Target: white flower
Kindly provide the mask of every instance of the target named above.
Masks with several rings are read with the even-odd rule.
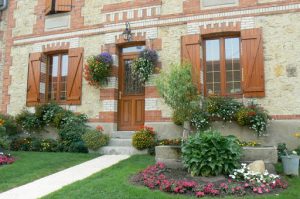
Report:
[[[297,155],[298,155],[296,151],[292,151],[292,154]]]

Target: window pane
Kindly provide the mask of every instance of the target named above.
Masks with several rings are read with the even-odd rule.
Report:
[[[57,99],[56,95],[58,87],[58,72],[59,56],[55,55],[50,58],[49,75],[48,95],[48,99],[51,100],[55,100]]]
[[[132,47],[127,47],[122,49],[122,52],[125,53],[140,52],[144,50],[145,48],[145,46],[134,46]]]
[[[206,81],[207,93],[210,94],[220,94],[221,88],[221,84],[220,61],[220,41],[221,40],[218,39],[214,40],[206,40]]]
[[[60,99],[62,100],[66,100],[67,92],[66,94],[67,90],[67,83],[68,67],[68,55],[62,55],[62,59],[61,64],[62,62],[61,69],[61,73],[60,90]]]
[[[240,72],[241,74],[240,67],[240,39],[238,38],[226,38],[225,41],[225,48],[226,68],[226,93],[230,94],[239,93],[241,92],[241,86],[240,81],[241,83],[241,77]]]

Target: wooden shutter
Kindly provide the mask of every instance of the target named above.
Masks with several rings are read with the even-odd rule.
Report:
[[[191,64],[192,66],[192,79],[195,85],[196,85],[199,92],[201,91],[200,76],[201,67],[200,52],[200,35],[198,34],[194,35],[190,35],[182,36],[181,41],[181,57],[182,63],[187,62]]]
[[[45,5],[45,13],[46,15],[51,11],[52,7],[52,0],[46,0]]]
[[[72,0],[56,0],[55,9],[55,11],[60,12],[67,12],[71,11],[72,7]]]
[[[39,103],[40,101],[40,90],[41,72],[41,66],[42,64],[44,68],[45,62],[42,62],[43,53],[31,53],[29,56],[28,72],[27,83],[27,97],[26,104],[29,106],[35,105]]]
[[[245,97],[265,97],[264,72],[264,61],[263,48],[262,33],[261,29],[257,28],[257,29],[241,30],[242,51],[241,56],[242,60],[243,74],[243,91]]]
[[[67,100],[68,104],[81,104],[81,99],[82,81],[82,77],[83,57],[83,48],[72,48],[74,49],[69,49],[69,64],[68,68],[67,87]]]

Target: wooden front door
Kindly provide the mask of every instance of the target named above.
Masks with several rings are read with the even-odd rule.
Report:
[[[136,53],[128,53],[126,54],[122,54],[120,58],[119,79],[119,103],[118,117],[119,119],[118,130],[128,131],[137,130],[144,124],[145,106],[145,91],[144,86],[140,84],[132,74],[132,64],[133,60],[137,58],[138,54]]]

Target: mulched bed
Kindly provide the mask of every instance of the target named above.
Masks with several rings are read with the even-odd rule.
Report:
[[[135,185],[141,186],[145,186],[151,189],[158,189],[165,192],[172,194],[182,194],[199,197],[208,196],[224,196],[229,195],[240,196],[249,195],[254,196],[276,194],[280,192],[286,188],[287,184],[279,179],[274,185],[268,185],[258,186],[254,184],[247,182],[240,182],[234,181],[223,176],[211,177],[192,177],[186,170],[180,169],[174,169],[166,168],[163,164],[159,163],[158,164],[151,166],[130,178],[130,182]],[[261,191],[257,189],[262,189],[262,194]]]

